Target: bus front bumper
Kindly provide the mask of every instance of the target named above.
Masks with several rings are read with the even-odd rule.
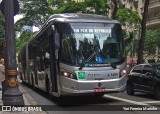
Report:
[[[126,77],[122,77],[117,79],[101,80],[84,81],[71,80],[66,78],[62,79],[61,91],[61,95],[77,95],[92,94],[101,93],[103,94],[108,93],[121,92],[125,91],[126,85],[126,79],[127,81]]]

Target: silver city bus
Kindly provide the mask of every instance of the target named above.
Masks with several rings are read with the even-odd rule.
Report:
[[[52,15],[40,30],[21,50],[19,54],[19,62],[22,66],[20,70],[21,72],[22,81],[31,85],[35,88],[38,88],[48,93],[58,97],[66,95],[83,95],[87,94],[94,95],[98,95],[102,96],[106,93],[113,92],[119,92],[124,91],[126,84],[126,66],[124,50],[124,43],[121,26],[119,22],[115,20],[110,19],[103,16],[90,14],[76,13],[68,13],[64,14],[58,14]]]

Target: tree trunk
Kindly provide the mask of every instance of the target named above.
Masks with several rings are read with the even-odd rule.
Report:
[[[111,14],[111,18],[114,19],[115,19],[117,10],[117,1],[115,0],[111,0],[111,5],[112,9],[110,10],[112,10]]]
[[[146,25],[147,18],[148,14],[148,10],[149,2],[151,0],[145,0],[144,6],[144,10],[142,18],[141,27],[141,36],[139,40],[138,56],[137,64],[138,63],[139,64],[145,62],[143,60],[143,56],[144,42],[145,37]]]

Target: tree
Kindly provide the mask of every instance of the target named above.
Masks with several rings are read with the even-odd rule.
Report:
[[[84,14],[85,10],[85,7],[83,2],[79,3],[77,3],[74,1],[70,1],[66,3],[64,3],[66,4],[61,6],[55,10],[55,13],[72,13],[83,12]]]
[[[41,26],[45,23],[48,18],[53,12],[53,11],[46,0],[32,0],[34,1],[30,0],[29,1],[27,0],[22,0],[24,1],[20,1],[22,2],[23,6],[20,10],[20,13],[23,14],[24,17],[16,22],[15,26],[15,30],[20,32],[21,34],[21,35],[17,40],[16,44],[17,48],[16,49],[18,50],[23,46],[25,42],[29,40],[33,34],[34,33],[24,31],[23,28],[23,27],[27,25],[28,26],[35,26],[41,28]]]
[[[144,47],[144,53],[146,54],[146,58],[145,56],[144,60],[150,55],[154,55],[154,57],[153,58],[157,56],[157,58],[159,53],[160,49],[159,51],[160,47],[160,28],[159,28],[152,30],[153,29],[149,30],[146,30],[145,34]],[[157,54],[157,50],[158,48],[158,52]]]
[[[145,38],[146,24],[148,14],[148,10],[149,2],[151,0],[145,0],[144,7],[144,11],[142,16],[141,27],[141,36],[139,40],[138,56],[137,64],[138,62],[138,64],[143,63],[143,57],[144,43]]]
[[[144,46],[144,51],[147,56],[145,57],[146,59],[148,55],[155,55],[156,49],[157,46],[158,48],[158,41],[157,43],[158,37],[157,38],[158,34],[157,30],[147,30],[145,35]]]
[[[68,2],[73,0],[48,0],[48,4],[52,7],[58,8],[66,4]]]
[[[123,33],[125,37],[125,45],[126,55],[132,48],[132,44],[135,43],[135,38],[137,34],[137,30],[136,33],[133,28],[137,27],[139,24],[141,20],[141,19],[137,12],[135,11],[130,10],[132,9],[125,8],[121,8],[117,10],[116,17],[117,20],[120,21],[123,27]]]
[[[156,31],[156,44],[158,48],[160,49],[160,29],[159,27]],[[159,51],[160,51],[160,50],[159,50]]]
[[[18,39],[16,39],[16,48],[17,52],[20,51],[21,48],[25,45],[26,41],[27,41],[32,38],[32,36],[36,33],[27,32],[29,31],[24,31]]]
[[[86,13],[95,14],[106,15],[108,14],[109,6],[105,1],[106,0],[100,0],[102,1],[96,0],[86,0],[83,2],[78,3],[74,1],[69,1],[64,4],[66,5],[61,5],[61,6],[56,9],[58,10],[55,10],[55,13],[75,13],[79,12]]]
[[[111,0],[111,10],[112,10],[111,14],[111,18],[114,19],[116,18],[117,8],[117,0]]]
[[[107,0],[85,0],[84,4],[85,4],[86,9],[86,13],[92,13],[102,15],[107,15],[109,11],[109,6],[106,1]]]
[[[17,21],[16,25],[16,29],[21,29],[24,25],[33,26],[33,25],[38,27],[40,28],[48,18],[53,12],[53,11],[49,6],[49,5],[46,0],[34,0],[32,1],[24,0],[22,1],[23,5],[23,8],[21,8],[20,13],[24,15],[24,17],[18,21]]]
[[[133,28],[138,26],[141,20],[141,19],[137,12],[135,11],[130,10],[132,9],[124,8],[120,8],[122,9],[118,9],[116,15],[116,19],[121,22],[122,26],[126,29],[125,30],[129,31],[129,30],[133,31]]]

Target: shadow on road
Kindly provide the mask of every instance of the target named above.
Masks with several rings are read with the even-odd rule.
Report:
[[[57,111],[108,111],[123,110],[123,107],[120,105],[109,105],[112,104],[117,104],[118,101],[113,99],[111,99],[104,97],[88,96],[71,96],[58,98],[53,96],[49,95],[43,91],[42,91],[38,89],[35,90],[41,95],[49,100],[51,100],[56,105],[41,105],[42,109],[48,111],[54,111],[52,110]]]
[[[108,105],[111,104],[116,104],[117,100],[110,99],[101,97],[87,96],[84,97],[80,96],[69,96],[71,97],[57,98],[55,97],[49,98],[57,105],[53,106],[52,107],[52,109],[51,108],[50,106],[44,107],[44,109],[50,110],[53,110],[53,109],[59,111],[114,111],[123,110],[123,107],[120,105]]]
[[[94,105],[98,105],[102,104],[101,105],[103,104],[117,102],[116,100],[103,98],[104,97],[89,96],[81,97],[83,96],[71,96],[67,97],[61,98],[52,97],[51,100],[55,103],[60,106],[82,106],[91,104]]]
[[[137,97],[144,98],[154,100],[155,100],[154,96],[151,94],[149,94],[141,93],[138,92],[133,95]]]

